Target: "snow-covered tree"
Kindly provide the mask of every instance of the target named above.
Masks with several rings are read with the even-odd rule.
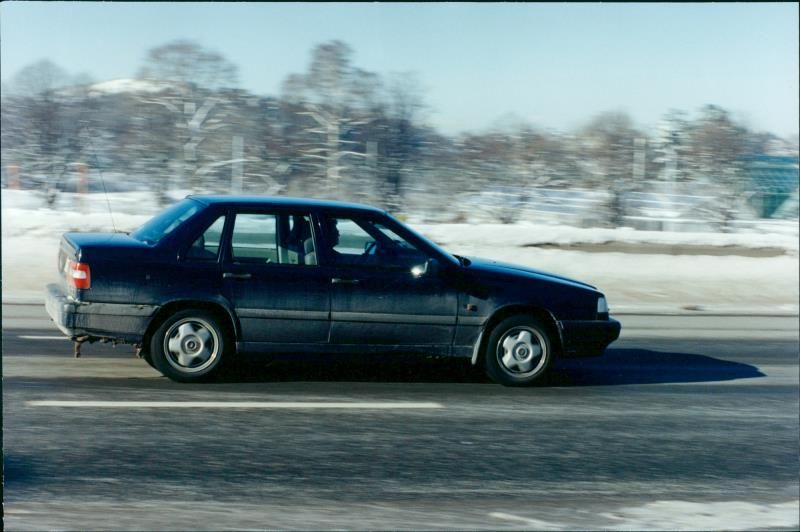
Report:
[[[8,86],[8,94],[4,93],[3,141],[4,163],[17,166],[25,174],[36,179],[45,178],[40,187],[46,190],[53,190],[67,170],[71,152],[75,150],[74,123],[68,119],[68,108],[73,101],[62,90],[68,81],[68,74],[59,66],[48,60],[42,60],[22,68],[12,79]],[[54,200],[55,195],[51,193],[46,196]]]
[[[231,163],[230,150],[225,153],[203,150],[204,143],[217,131],[228,126],[229,106],[232,102],[223,89],[234,86],[237,79],[237,68],[219,53],[206,49],[190,41],[180,40],[150,49],[139,74],[140,78],[157,85],[161,89],[139,97],[142,102],[163,107],[172,115],[174,122],[174,140],[177,144],[177,154],[181,160],[182,180],[186,181],[191,189],[200,189],[207,185],[205,177],[213,168]],[[228,137],[228,147],[232,140]]]
[[[715,105],[707,105],[701,109],[699,118],[692,123],[689,138],[689,163],[695,178],[704,180],[716,199],[704,207],[700,214],[707,218],[718,222],[720,229],[724,231],[729,230],[730,222],[736,218],[742,200],[744,173],[743,157],[746,155],[749,136],[747,129],[735,121],[727,110]]]
[[[687,155],[690,139],[690,123],[685,112],[673,109],[668,111],[659,122],[654,136],[653,143],[655,154],[654,162],[661,168],[659,175],[660,179],[669,182],[683,181],[689,178],[687,171],[688,166]]]
[[[305,133],[302,150],[302,164],[311,169],[312,174],[322,179],[323,195],[341,193],[343,170],[351,168],[353,159],[366,159],[365,148],[357,149],[359,143],[352,138],[359,128],[369,123],[370,115],[378,105],[378,95],[379,81],[377,75],[355,68],[351,63],[352,49],[340,41],[333,41],[319,45],[313,50],[310,64],[306,73],[290,75],[283,84],[283,98],[296,109],[296,113],[306,118],[303,128]]]
[[[613,111],[600,114],[591,120],[581,131],[580,136],[586,153],[591,163],[594,185],[609,191],[608,220],[612,226],[620,226],[627,211],[623,200],[625,193],[637,189],[641,184],[634,181],[634,160],[636,139],[641,138],[642,134],[635,129],[629,116],[625,113]]]

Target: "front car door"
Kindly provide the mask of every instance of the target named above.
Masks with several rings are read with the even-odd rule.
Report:
[[[363,345],[432,348],[436,351],[446,351],[452,343],[456,320],[458,293],[456,289],[429,255],[391,229],[380,216],[365,214],[347,215],[321,214],[319,218],[320,228],[325,244],[322,255],[331,276],[331,320],[330,343],[340,345]]]
[[[243,210],[233,214],[233,221],[223,262],[223,278],[224,292],[233,304],[240,323],[242,351],[268,350],[291,344],[326,344],[328,340],[330,303],[330,278],[318,264],[316,238],[309,213],[274,210]]]

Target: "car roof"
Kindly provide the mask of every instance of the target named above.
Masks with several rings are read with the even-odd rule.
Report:
[[[238,195],[190,195],[186,197],[208,205],[243,206],[269,206],[298,207],[319,209],[360,211],[378,213],[385,213],[382,209],[362,204],[338,201],[307,198],[276,196]]]

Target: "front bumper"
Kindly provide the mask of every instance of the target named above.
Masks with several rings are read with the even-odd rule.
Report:
[[[606,320],[576,321],[564,321],[560,322],[561,333],[562,337],[563,355],[570,357],[583,357],[598,356],[604,353],[607,346],[619,337],[621,329],[620,321],[610,318]]]
[[[123,342],[140,343],[152,317],[158,309],[158,306],[109,303],[79,302],[67,296],[58,284],[48,284],[45,305],[48,314],[62,332],[72,339],[84,337],[97,338],[106,338]]]

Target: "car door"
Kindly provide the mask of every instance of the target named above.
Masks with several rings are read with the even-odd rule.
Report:
[[[225,295],[232,302],[241,327],[241,338],[244,350],[256,350],[278,344],[323,344],[328,342],[330,303],[330,278],[318,265],[314,232],[309,213],[249,210],[235,213],[223,264],[223,282]]]
[[[183,295],[190,294],[192,298],[212,301],[218,299],[221,287],[220,262],[220,250],[223,233],[227,217],[225,212],[211,212],[212,216],[199,223],[200,230],[189,231],[192,236],[188,245],[184,244],[180,249],[178,267],[170,276],[170,284],[175,293]]]
[[[451,344],[455,327],[458,298],[457,291],[426,254],[370,217],[320,215],[320,227],[326,246],[324,259],[331,274],[331,344],[350,345],[411,346],[447,346]]]

